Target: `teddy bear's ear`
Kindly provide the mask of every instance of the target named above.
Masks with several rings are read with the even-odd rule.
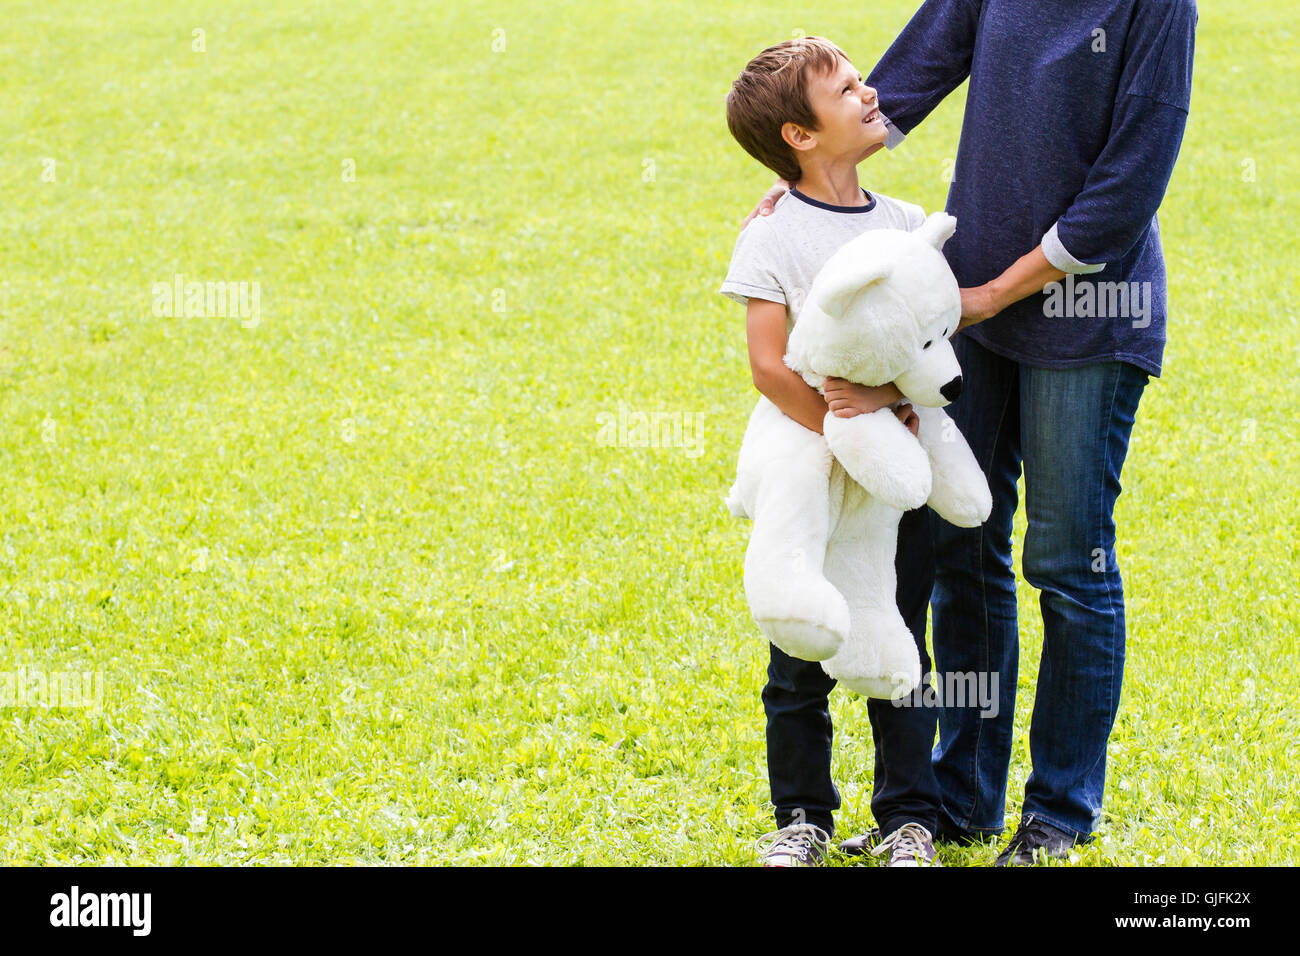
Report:
[[[840,270],[835,279],[827,288],[821,291],[819,306],[825,314],[836,319],[842,318],[852,300],[864,290],[874,283],[882,281],[888,277],[892,271],[892,264],[880,258],[873,258],[871,262]]]
[[[954,234],[958,220],[944,212],[935,212],[928,216],[922,226],[915,233],[935,248],[941,250],[946,240]]]

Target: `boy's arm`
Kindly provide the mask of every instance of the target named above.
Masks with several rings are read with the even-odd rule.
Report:
[[[752,378],[756,388],[788,417],[820,435],[828,408],[827,401],[800,376],[783,363],[787,343],[785,306],[780,303],[750,297],[747,306],[747,338]],[[895,385],[889,384],[877,388],[849,385],[856,397],[835,412],[837,416],[848,417],[855,413],[875,411],[901,398]]]

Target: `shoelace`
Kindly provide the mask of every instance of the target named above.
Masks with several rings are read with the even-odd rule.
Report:
[[[829,843],[830,835],[816,825],[803,823],[791,825],[764,835],[756,841],[756,848],[760,854],[767,854],[778,850],[785,851],[801,859],[806,859],[815,843],[824,848]]]
[[[927,858],[925,845],[931,838],[931,834],[920,824],[909,822],[896,830],[871,850],[872,855],[879,856],[890,850],[892,860],[895,854],[900,854],[906,859],[914,859],[923,860]]]

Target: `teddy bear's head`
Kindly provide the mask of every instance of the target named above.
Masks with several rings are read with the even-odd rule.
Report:
[[[888,229],[870,230],[849,241],[826,262],[815,279],[788,342],[785,363],[816,388],[829,376],[873,386],[893,382],[910,401],[938,408],[956,399],[961,387],[961,371],[948,337],[957,329],[962,304],[957,283],[940,249],[956,228],[956,219],[944,213],[934,213],[914,232]]]

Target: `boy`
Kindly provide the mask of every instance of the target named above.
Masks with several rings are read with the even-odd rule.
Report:
[[[921,207],[867,192],[858,185],[857,164],[883,146],[887,131],[873,91],[839,48],[825,39],[809,36],[770,47],[752,60],[734,83],[726,101],[728,127],[745,151],[793,185],[768,216],[750,221],[737,240],[722,293],[746,306],[748,348],[754,386],[790,418],[819,435],[828,410],[842,417],[872,412],[903,399],[893,384],[873,389],[830,378],[820,394],[782,363],[788,336],[819,267],[846,241],[871,228],[917,229],[926,217]],[[759,841],[763,866],[817,865],[823,861],[834,829],[832,815],[841,803],[830,773],[832,732],[827,696],[834,684],[818,663],[795,659],[771,645],[768,682],[763,692],[770,783],[778,830]],[[859,838],[842,846],[849,852],[889,853],[889,866],[938,865],[933,844],[940,816],[940,793],[930,762],[937,715],[921,703],[920,688],[907,708],[873,698],[866,703],[876,748],[872,809],[884,837]],[[923,508],[905,514],[900,525],[896,562],[899,608],[916,641],[924,676],[931,668],[925,645],[926,612],[935,573],[928,510]],[[895,412],[915,432],[915,414],[902,404]]]

